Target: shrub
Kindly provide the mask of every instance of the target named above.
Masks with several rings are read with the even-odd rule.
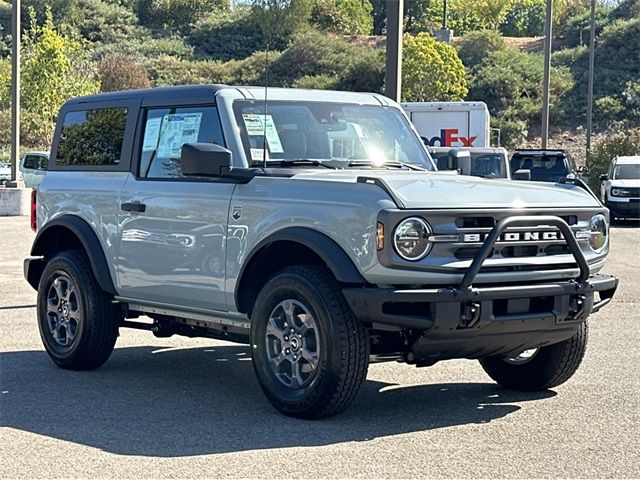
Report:
[[[371,34],[373,26],[372,7],[368,0],[315,0],[313,6],[311,14],[311,23],[320,29],[330,32],[351,35],[367,35]]]
[[[229,5],[228,0],[139,0],[137,10],[138,16],[142,24],[152,27],[164,29],[181,33],[188,33],[192,25],[200,18],[211,11],[223,9],[228,9]]]
[[[507,50],[489,53],[473,73],[470,83],[469,98],[486,101],[492,116],[511,122],[524,122],[527,131],[539,129],[541,118],[543,63],[543,56],[539,54],[529,54],[517,51]],[[563,103],[559,100],[573,87],[573,77],[567,67],[553,67],[551,73],[550,98],[550,111],[552,123],[563,114]],[[509,133],[503,134],[507,143],[515,143],[515,139],[511,138]],[[508,132],[514,132],[514,128],[510,126]]]
[[[231,83],[232,76],[230,70],[230,65],[217,61],[195,61],[183,60],[164,55],[148,60],[144,65],[153,86],[165,86],[191,84],[216,83]]]
[[[496,32],[491,30],[483,30],[468,33],[463,36],[457,46],[458,53],[462,62],[467,68],[471,69],[475,67],[491,52],[502,51],[506,49],[506,44],[502,36]]]
[[[454,101],[463,99],[467,93],[467,85],[464,66],[460,60],[456,51],[452,46],[442,42],[436,42],[434,38],[424,32],[413,36],[406,34],[403,40],[403,46],[402,97],[403,101]]]
[[[258,50],[265,49],[266,41],[250,10],[245,8],[237,8],[232,11],[213,12],[206,18],[194,26],[189,38],[189,42],[194,48],[197,55],[211,59],[220,60],[243,59]]]
[[[340,79],[334,75],[323,74],[319,75],[306,75],[293,82],[292,86],[296,88],[319,89],[337,89],[340,83]]]
[[[331,75],[341,77],[345,75],[356,65],[368,62],[376,62],[378,58],[371,47],[360,46],[349,43],[342,38],[324,34],[314,31],[309,31],[296,37],[290,47],[286,49],[278,59],[273,62],[270,69],[272,80],[281,85],[291,85],[296,80],[304,76]]]
[[[122,54],[115,54],[107,57],[99,64],[100,88],[102,92],[142,88],[146,88],[150,87],[150,82],[146,72],[142,66],[134,62],[129,56]]]

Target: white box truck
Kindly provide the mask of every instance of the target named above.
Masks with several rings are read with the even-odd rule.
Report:
[[[488,108],[484,102],[414,102],[412,103],[403,103],[402,106],[419,133],[426,145],[434,147],[490,147],[490,121]]]

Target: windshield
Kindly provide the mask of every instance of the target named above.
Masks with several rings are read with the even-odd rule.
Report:
[[[566,178],[570,171],[564,158],[560,157],[520,156],[514,156],[511,160],[511,171],[512,175],[518,170],[526,169],[531,171],[531,180],[536,181],[560,181]]]
[[[495,178],[507,178],[505,157],[498,153],[487,153],[471,152],[471,171],[470,175],[475,176]],[[449,164],[449,151],[430,153],[436,163],[438,170],[449,170],[453,168]]]
[[[269,101],[265,117],[264,102],[256,101],[236,101],[233,106],[245,150],[250,164],[262,164],[265,145],[268,162],[274,163],[298,160],[326,161],[340,167],[367,165],[382,166],[386,163],[400,162],[432,170],[433,164],[421,141],[413,131],[405,118],[397,109],[390,107],[324,102],[280,101]]]
[[[640,164],[628,164],[624,165],[619,165],[614,168],[613,179],[640,179]]]
[[[505,169],[505,164],[506,164],[504,156],[498,153],[477,153],[471,152],[471,175],[484,177],[505,178],[507,177]]]

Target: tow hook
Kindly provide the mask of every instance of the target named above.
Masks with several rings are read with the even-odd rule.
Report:
[[[575,320],[581,320],[587,317],[586,306],[587,304],[585,295],[571,295],[569,310],[568,314],[568,318]]]
[[[475,325],[479,321],[480,315],[480,304],[475,302],[467,302],[462,304],[461,305],[462,309],[461,316],[458,328],[469,328]]]

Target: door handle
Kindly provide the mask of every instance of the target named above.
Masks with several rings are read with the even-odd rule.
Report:
[[[137,202],[133,202],[131,203],[122,203],[121,206],[121,210],[125,211],[134,212],[145,212],[146,208],[146,205],[142,203]]]

